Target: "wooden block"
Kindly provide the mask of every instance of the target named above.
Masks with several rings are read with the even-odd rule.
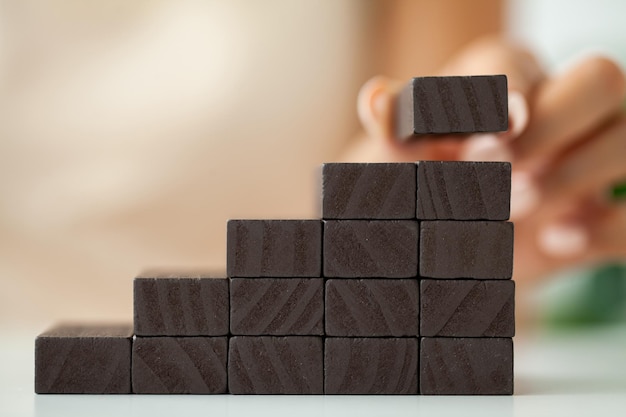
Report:
[[[134,322],[135,334],[139,336],[216,336],[227,335],[229,330],[229,300],[228,281],[223,274],[215,274],[203,272],[159,272],[142,274],[134,280]]]
[[[101,325],[79,324],[61,324],[43,333],[36,338],[35,345],[35,392],[39,394],[131,394],[131,351],[132,325]]]
[[[515,332],[514,303],[515,283],[510,280],[422,280],[420,284],[420,297],[421,301],[420,320],[420,335],[425,336],[470,337],[513,337]]]
[[[227,392],[227,337],[136,337],[133,343],[132,368],[132,380],[133,392],[137,394],[215,394]]]
[[[322,218],[327,219],[411,219],[415,218],[416,168],[415,163],[328,163],[323,165],[322,173],[323,179],[323,188]]]
[[[231,283],[231,335],[324,335],[323,319],[324,315],[323,278],[232,278]]]
[[[324,224],[324,242],[323,246],[324,276],[340,278],[411,278],[417,276],[418,246],[418,222],[409,220],[371,221],[360,220],[326,220]]]
[[[321,277],[321,258],[322,226],[320,220],[229,220],[227,228],[227,272],[229,277]]]
[[[364,337],[383,336],[418,336],[419,287],[416,279],[330,279],[326,281],[325,304],[325,330],[327,336],[360,336]]]
[[[325,339],[325,358],[324,362],[325,374],[324,382],[325,394],[418,394],[418,338],[330,338]]]
[[[230,394],[323,394],[323,345],[322,338],[313,336],[259,337],[235,336],[230,339],[228,371],[229,390]]]
[[[396,136],[401,140],[407,140],[417,135],[507,131],[508,127],[508,110],[507,79],[505,75],[483,76],[418,77],[412,79],[396,98]]]
[[[511,338],[422,338],[420,345],[420,391],[422,395],[513,395],[513,343]]]
[[[417,172],[417,218],[427,220],[508,220],[510,212],[511,178],[511,164],[506,162],[419,161]]]
[[[513,224],[509,222],[471,221],[423,221],[420,225],[420,276],[431,278],[444,278],[510,279],[512,275],[513,259]]]

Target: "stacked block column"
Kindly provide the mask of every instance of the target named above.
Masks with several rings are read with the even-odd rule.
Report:
[[[230,300],[231,310],[230,339],[228,369],[229,392],[233,394],[323,394],[323,281],[321,274],[322,225],[320,220],[229,220],[227,228],[227,266],[231,284]]]
[[[508,222],[510,199],[510,163],[456,162],[419,162],[417,173],[417,216],[421,223],[420,246],[420,293],[421,305],[420,390],[422,394],[513,394],[513,351],[512,338],[514,334],[514,284],[511,280],[513,260],[513,224]]]
[[[204,273],[156,273],[141,275],[134,280],[134,322],[135,338],[132,349],[132,388],[134,393],[143,394],[215,394],[227,392],[227,358],[229,311],[228,304],[228,282],[223,275]]]
[[[419,292],[417,279],[419,226],[415,219],[416,187],[416,165],[411,163],[400,164],[325,164],[323,168],[323,197],[324,239],[323,250],[325,286],[325,328],[326,332],[324,365],[326,394],[418,394],[418,378]]]

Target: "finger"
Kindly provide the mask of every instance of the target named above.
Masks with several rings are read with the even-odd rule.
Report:
[[[514,278],[522,285],[531,284],[545,276],[566,268],[581,264],[590,264],[612,260],[623,261],[626,256],[626,204],[596,206],[587,212],[587,216],[578,218],[576,222],[573,216],[558,223],[542,224],[533,217],[516,224],[515,249],[516,253],[514,269],[515,273]]]
[[[506,74],[509,93],[509,128],[507,132],[498,134],[498,137],[510,140],[520,135],[527,125],[529,113],[527,103],[527,99],[532,93],[534,89],[546,76],[543,67],[533,54],[522,45],[497,37],[487,37],[474,42],[455,57],[443,68],[442,75],[467,75],[490,74]],[[483,145],[477,145],[479,149]],[[476,151],[471,149],[467,152]]]
[[[526,98],[531,96],[535,88],[546,76],[542,65],[530,51],[522,45],[497,37],[487,37],[474,42],[467,47],[450,61],[442,70],[441,75],[468,75],[491,74],[506,74],[509,93],[509,131],[496,135],[500,138],[510,140],[520,135],[527,125],[529,112]],[[482,155],[483,144],[478,144],[474,150],[469,142],[470,147],[467,151],[466,159],[473,158],[477,160],[492,160],[492,150]]]
[[[527,98],[531,96],[535,87],[546,77],[542,66],[532,53],[522,46],[508,41],[496,38],[487,38],[475,42],[450,61],[442,71],[443,75],[460,75],[493,74],[502,73],[507,75],[509,92],[508,97],[509,121],[509,129],[505,132],[494,134],[485,134],[471,136],[463,143],[459,158],[463,160],[502,161],[511,161],[513,157],[512,151],[507,143],[521,135],[528,123],[529,113]]]
[[[540,169],[542,165],[572,145],[593,130],[597,128],[618,112],[626,91],[626,82],[620,68],[611,60],[600,57],[586,59],[560,77],[545,81],[537,90],[535,98],[531,103],[530,123],[522,136],[512,144],[518,167],[529,167],[534,170]]]
[[[525,97],[529,95],[537,84],[545,78],[545,73],[541,64],[531,52],[521,44],[497,37],[485,37],[472,43],[448,62],[441,71],[441,75],[469,75],[492,74],[506,74],[508,79],[508,86],[509,90],[518,92]]]
[[[622,116],[591,138],[586,140],[557,159],[555,163],[539,182],[544,208],[544,217],[557,216],[575,201],[587,198],[594,198],[602,192],[626,177],[626,116]]]
[[[622,204],[613,205],[597,206],[583,214],[580,214],[576,220],[570,219],[565,219],[559,222],[549,223],[540,229],[537,235],[537,247],[548,259],[575,262],[597,262],[609,260],[623,260],[626,255],[626,205]]]
[[[547,171],[543,172],[540,176],[530,170],[516,168],[512,174],[511,199],[511,220],[519,220],[535,212],[536,208],[542,205],[541,216],[544,220],[553,220],[567,211],[573,202],[586,198],[594,198],[601,192],[626,177],[626,165],[623,161],[626,150],[626,117],[622,116],[589,139],[585,140],[559,157]]]

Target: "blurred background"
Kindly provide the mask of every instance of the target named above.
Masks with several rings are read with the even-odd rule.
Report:
[[[336,159],[359,130],[355,101],[360,86],[373,75],[385,72],[384,58],[394,47],[383,42],[391,24],[417,25],[424,35],[412,40],[416,50],[411,66],[391,75],[401,78],[432,73],[466,41],[486,33],[501,32],[530,44],[549,68],[557,70],[586,52],[603,52],[626,65],[626,2],[615,0],[510,0],[496,8],[493,1],[445,1],[449,8],[483,7],[501,17],[500,24],[469,33],[460,44],[428,36],[435,1],[420,0],[423,13],[415,19],[389,14],[389,2],[352,0],[331,1],[251,0],[207,1],[46,0],[0,1],[0,330],[36,330],[63,319],[131,320],[132,316],[132,278],[144,267],[225,267],[225,227],[227,218],[304,218],[317,216],[318,165]],[[533,292],[531,299],[546,323],[582,325],[625,319],[626,277],[623,265],[615,264],[593,271],[570,271]]]

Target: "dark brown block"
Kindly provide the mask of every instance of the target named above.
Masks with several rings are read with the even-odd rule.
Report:
[[[131,394],[131,349],[132,325],[100,325],[66,324],[57,326],[38,336],[35,342],[35,392],[39,394]]]
[[[324,313],[323,278],[233,278],[231,282],[231,334],[236,335],[324,335],[323,319]]]
[[[514,303],[515,283],[510,280],[501,281],[467,280],[422,280],[420,284],[421,295],[420,328],[420,335],[425,336],[470,337],[513,337],[515,332]]]
[[[507,162],[490,162],[422,161],[418,163],[417,178],[417,218],[427,220],[508,220],[510,211],[511,177],[511,164]]]
[[[325,374],[324,382],[325,394],[418,394],[418,340],[414,338],[325,338],[325,358],[324,362]]]
[[[411,219],[415,217],[416,167],[414,163],[328,163],[323,165],[323,202],[322,206],[324,219]]]
[[[275,337],[255,337],[235,336],[230,339],[228,373],[230,394],[323,394],[323,343],[321,337],[307,336]]]
[[[420,392],[424,395],[513,395],[513,343],[511,338],[422,338],[420,345]]]
[[[325,319],[325,328],[327,336],[361,336],[365,337],[380,336],[418,336],[418,330],[419,292],[417,279],[366,279],[362,280],[348,279],[330,279],[326,282],[325,305],[326,310]]]
[[[163,273],[144,273],[134,280],[134,322],[135,334],[139,336],[216,336],[227,335],[229,330],[229,301],[228,280],[222,276],[206,273]]]
[[[506,131],[508,127],[508,112],[507,79],[505,75],[484,76],[417,77],[411,80],[398,96],[396,103],[396,136],[402,140],[407,140],[415,135]]]
[[[408,220],[374,221],[356,220],[329,220],[324,222],[324,277],[353,278],[364,278],[368,277],[385,278],[409,278],[417,276],[418,232],[418,222]]]
[[[139,394],[214,394],[227,392],[227,376],[226,372],[227,358],[227,337],[137,337],[133,343],[132,384],[134,393]]]
[[[467,278],[490,279],[508,279],[512,277],[513,254],[513,224],[508,222],[472,221],[423,221],[420,225],[420,276],[432,278]]]
[[[322,226],[320,220],[229,220],[227,228],[227,272],[229,277],[321,277],[321,264]]]

